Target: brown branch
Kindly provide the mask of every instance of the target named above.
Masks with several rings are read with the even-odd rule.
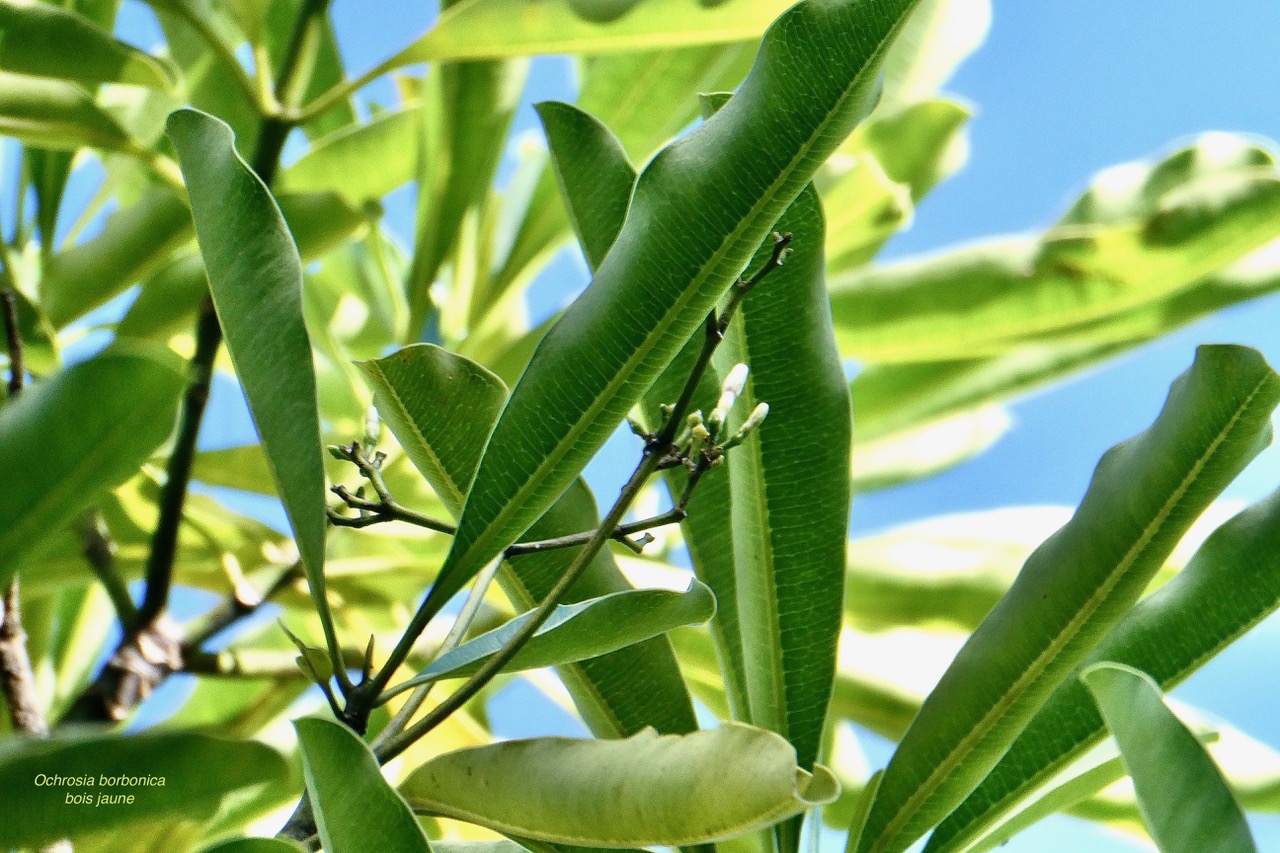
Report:
[[[27,636],[22,626],[18,577],[14,574],[5,591],[0,619],[0,689],[4,694],[11,722],[15,730],[33,737],[45,737],[48,733],[48,725],[40,706],[27,646]],[[14,398],[21,392],[24,383],[23,344],[18,323],[16,295],[12,289],[6,287],[0,291],[3,313],[3,322],[10,360],[9,397]]]

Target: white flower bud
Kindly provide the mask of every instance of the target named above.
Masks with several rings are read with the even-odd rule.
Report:
[[[363,442],[367,449],[371,449],[375,448],[380,437],[380,421],[377,409],[371,405],[366,410],[364,421],[364,433]]]
[[[757,429],[763,422],[767,416],[770,408],[768,403],[760,402],[753,410],[742,426],[740,432],[745,435]]]
[[[723,383],[722,390],[719,400],[709,419],[710,423],[717,427],[727,421],[729,411],[745,387],[748,371],[747,364],[739,363],[730,370]]]

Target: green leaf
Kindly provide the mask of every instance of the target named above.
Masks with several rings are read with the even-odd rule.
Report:
[[[426,80],[422,109],[423,139],[418,177],[419,196],[413,258],[405,290],[410,306],[410,328],[416,336],[433,306],[429,291],[458,241],[463,220],[483,202],[491,185],[527,78],[526,61],[466,62],[445,64]],[[455,293],[448,302],[466,312],[456,323],[467,328],[471,319],[471,307],[480,295]],[[455,5],[441,13],[446,16],[459,7]]]
[[[434,853],[526,853],[527,848],[522,845],[507,839],[496,839],[481,841],[462,841],[432,840],[432,846]]]
[[[75,84],[0,71],[0,134],[13,137],[25,143],[56,150],[73,150],[85,147],[132,153],[137,152],[139,144],[107,113],[95,104],[92,97],[86,91]],[[6,39],[4,52],[9,51]]]
[[[754,41],[734,44],[637,51],[585,57],[582,61],[582,83],[577,106],[617,135],[632,162],[646,162],[660,145],[665,144],[698,117],[697,93],[737,89],[759,46]],[[494,298],[531,280],[539,261],[546,258],[571,229],[552,174],[543,170],[529,199],[512,244],[490,286]]]
[[[1088,339],[1101,343],[1094,325],[1142,313],[1183,294],[1196,283],[1280,235],[1280,181],[1267,151],[1225,134],[1214,134],[1154,165],[1128,164],[1104,171],[1062,221],[1039,238],[1014,237],[988,241],[950,253],[842,277],[831,283],[838,337],[847,356],[878,363],[969,359],[998,355],[1017,345],[1087,331]]]
[[[867,262],[891,236],[911,224],[913,209],[910,188],[891,179],[873,155],[865,151],[860,153],[854,167],[838,181],[823,189],[824,206],[831,211],[829,219],[830,230],[827,238],[829,262],[832,269],[855,267]]]
[[[373,754],[360,738],[344,725],[325,719],[307,718],[294,721],[303,754],[307,788],[311,796],[322,845],[330,853],[380,853],[391,850],[406,853],[430,853],[431,847],[406,803],[385,780]]]
[[[291,842],[273,838],[238,838],[216,843],[211,846],[201,849],[200,853],[298,853],[303,849]]]
[[[1055,507],[1007,507],[1001,509],[930,518],[849,542],[845,615],[850,624],[860,630],[873,631],[912,626],[928,628],[946,626],[972,632],[1006,592],[1029,555],[1070,517],[1066,509]]]
[[[909,187],[912,200],[917,202],[940,180],[963,163],[965,151],[962,130],[972,115],[972,108],[946,98],[935,98],[910,105],[898,112],[885,116],[875,115],[852,136],[850,141],[858,144],[853,153],[860,149],[870,152],[891,180]]]
[[[728,423],[730,436],[757,405],[768,403],[768,417],[756,432],[728,453],[730,503],[715,514],[732,528],[739,627],[741,631],[750,722],[784,735],[796,747],[799,766],[808,767],[816,761],[835,670],[836,645],[840,628],[850,490],[848,478],[831,474],[849,470],[851,422],[847,384],[835,346],[823,276],[823,215],[815,191],[805,190],[777,223],[777,228],[795,234],[790,257],[749,294],[717,357],[722,368],[739,361],[749,365],[748,382]],[[752,260],[756,266],[765,262],[773,248],[767,247]]]
[[[333,654],[337,646],[326,601],[323,568],[326,529],[325,484],[312,353],[302,315],[301,296],[302,268],[293,240],[268,189],[236,153],[230,129],[219,120],[189,108],[170,115],[166,131],[176,147],[190,194],[194,221],[212,295],[228,348],[252,411],[278,491],[290,519],[311,590]]]
[[[557,102],[546,102],[535,105],[546,133],[555,172],[572,226],[591,269],[598,267],[622,228],[636,178],[636,173],[619,141],[608,128],[590,115],[571,105]]]
[[[609,23],[595,22],[581,12],[572,0],[533,2],[526,0],[462,0],[443,12],[435,27],[387,63],[388,68],[429,61],[491,58],[550,53],[588,53],[720,43],[759,38],[766,23],[788,8],[786,3],[778,0],[727,0],[718,4],[692,7],[673,0],[642,0],[630,14]]]
[[[1199,348],[1195,364],[1173,386],[1163,412],[1149,430],[1109,451],[1099,464],[1087,494],[1072,520],[1032,554],[1014,585],[974,634],[926,701],[887,768],[859,851],[901,851],[955,808],[983,780],[1056,687],[1127,612],[1188,527],[1255,454],[1271,440],[1269,414],[1280,398],[1280,380],[1256,352],[1240,347],[1208,346]]]
[[[1195,736],[1165,707],[1159,686],[1145,673],[1119,664],[1099,663],[1084,669],[1080,677],[1088,687],[1120,749],[1126,767],[1132,777],[1146,825],[1162,853],[1189,853],[1211,849],[1228,853],[1257,850],[1240,807],[1219,770]]]
[[[984,405],[970,411],[962,411],[881,437],[858,443],[856,432],[853,454],[853,484],[855,492],[863,493],[933,476],[985,452],[1012,427],[1012,418],[1002,406]]]
[[[295,242],[298,254],[305,260],[321,256],[330,249],[341,244],[357,231],[370,223],[371,214],[362,209],[358,209],[333,192],[313,193],[280,193],[277,202]]]
[[[1083,801],[1126,776],[1124,764],[1118,755],[1083,771],[1053,787],[1024,809],[1016,813],[969,849],[974,853],[982,853],[999,847],[1021,832],[1050,815],[1071,809]]]
[[[431,345],[411,345],[385,358],[360,364],[372,389],[380,414],[450,512],[456,516],[475,471],[485,440],[503,405],[507,390],[498,379],[476,363]],[[693,708],[666,638],[656,638],[597,658],[561,666],[558,671],[592,731],[602,737],[623,737],[651,725],[665,733],[696,730]],[[573,558],[573,551],[552,551],[524,556],[504,566],[497,575],[500,585],[519,611],[534,608],[557,582]],[[527,533],[532,540],[547,539],[594,529],[600,521],[589,489],[578,480]],[[604,549],[566,596],[565,603],[570,604],[632,589]]]
[[[600,738],[628,737],[649,726],[664,734],[691,732],[698,728],[693,706],[668,639],[662,636],[598,657],[559,667],[558,672],[590,730]],[[529,610],[538,604],[551,590],[575,558],[572,549],[519,557],[498,574],[499,583],[518,610]],[[593,495],[582,480],[577,480],[530,529],[525,538],[531,541],[595,529],[600,521]],[[603,548],[563,601],[571,604],[632,589],[608,550]]]
[[[281,622],[280,626],[299,652],[296,662],[300,670],[309,678],[318,684],[323,685],[327,684],[334,674],[333,663],[329,659],[325,650],[313,646],[309,646],[295,635]]]
[[[1137,605],[1081,663],[1081,667],[1110,660],[1148,672],[1165,690],[1170,690],[1280,606],[1280,559],[1273,545],[1280,532],[1280,494],[1274,494],[1223,525],[1210,536],[1180,573]],[[1105,725],[1082,682],[1068,678],[1054,693],[984,781],[935,832],[929,851],[959,850],[984,833],[1003,816],[1105,737]]]
[[[46,258],[50,257],[58,241],[57,222],[74,154],[68,151],[51,151],[27,146],[22,151],[22,170],[35,194],[36,208],[35,220],[39,230],[41,251]]]
[[[20,339],[23,343],[22,351],[24,363],[28,371],[36,375],[41,375],[54,372],[58,367],[56,335],[48,321],[37,306],[20,290],[12,290],[15,301]],[[0,350],[5,356],[9,356],[7,335],[0,335]]]
[[[411,460],[454,515],[459,514],[493,422],[506,399],[507,389],[499,379],[479,364],[431,344],[411,344],[383,358],[356,363],[373,391],[375,405]]]
[[[189,330],[193,325],[195,311],[209,289],[203,262],[198,252],[179,253],[143,281],[137,297],[116,328],[116,335],[123,337],[136,337],[163,340],[176,333]]]
[[[694,581],[686,592],[658,589],[626,590],[557,607],[544,625],[502,671],[512,672],[578,662],[631,646],[681,626],[706,623],[715,611],[715,597],[705,585]],[[437,659],[419,675],[396,688],[448,678],[469,676],[506,643],[529,618],[527,613],[516,617],[499,628],[476,637]]]
[[[0,847],[36,847],[69,836],[132,825],[141,826],[160,818],[177,817],[200,820],[210,818],[228,796],[260,785],[281,785],[287,777],[287,765],[277,751],[257,742],[226,741],[200,734],[180,733],[123,735],[98,733],[57,736],[47,740],[9,739],[0,747],[0,784],[6,796],[6,819],[0,826]],[[133,797],[110,805],[93,805],[103,796]],[[123,783],[106,783],[103,778],[116,779],[128,777]],[[70,800],[74,797],[88,797],[88,803]]]
[[[855,377],[850,387],[858,417],[855,428],[858,440],[871,441],[917,428],[924,424],[1028,391],[1061,376],[1104,360],[1128,347],[1105,341],[1060,345],[1027,344],[995,357],[939,362],[872,365]]]
[[[985,39],[991,20],[991,0],[925,0],[911,17],[901,36],[892,46],[885,64],[884,94],[878,112],[884,114],[895,112],[913,103],[933,96],[962,62],[980,46]]]
[[[899,0],[886,6],[800,4],[784,15],[766,37],[759,59],[737,96],[701,128],[661,152],[641,174],[625,226],[589,288],[542,341],[495,428],[459,524],[459,531],[427,606],[440,606],[487,562],[518,537],[559,496],[705,318],[824,159],[863,114],[873,92],[877,64],[914,0]],[[754,142],[762,137],[776,141],[766,148]],[[845,36],[852,30],[861,35],[853,44]]]
[[[166,257],[190,238],[191,217],[184,202],[168,187],[149,187],[136,203],[122,208],[109,217],[101,234],[93,239],[73,246],[53,257],[41,282],[41,301],[52,325],[59,328],[110,299],[157,267]]]
[[[179,331],[186,331],[194,322],[195,312],[209,287],[201,255],[194,250],[180,252],[142,279],[139,295],[117,327],[117,335],[163,339]],[[369,224],[365,213],[352,207],[334,193],[281,194],[277,201],[304,261],[323,254]],[[115,256],[119,247],[94,241],[95,249],[79,259],[79,263],[111,265],[92,292],[96,304],[117,294],[148,270],[158,260],[169,254],[171,246],[186,244],[190,237],[190,219],[184,205],[171,238],[159,246],[149,246],[139,265],[127,256],[118,265]],[[53,260],[61,282],[69,281],[78,271],[74,266],[58,262],[65,257],[72,256],[78,250],[74,247]],[[78,303],[75,311],[88,310],[86,304]]]
[[[0,533],[0,551],[6,555],[0,570],[0,581],[9,579],[27,557],[36,554],[48,535],[92,504],[101,492],[114,488],[133,475],[172,431],[178,399],[186,382],[182,363],[165,347],[115,346],[86,361],[71,366],[24,390],[18,398],[0,408],[0,470],[15,472],[0,498],[0,511],[8,521]]]
[[[0,4],[0,35],[3,39],[3,48],[0,52],[0,68],[21,74],[72,80],[91,88],[102,83],[124,83],[172,91],[178,85],[176,70],[168,63],[115,39],[88,19],[71,10],[28,0],[3,0]]]
[[[604,847],[693,844],[728,838],[800,813],[813,806],[834,800],[839,786],[826,768],[819,767],[813,776],[796,766],[791,745],[773,733],[729,722],[717,729],[676,736],[660,736],[649,729],[625,740],[583,740],[553,737],[513,741],[460,750],[432,759],[413,772],[399,788],[415,810],[464,820],[506,833],[560,843]],[[602,791],[618,792],[618,796],[600,797]]]
[[[280,173],[276,186],[283,192],[307,192],[334,191],[357,206],[368,199],[378,199],[412,180],[417,173],[421,130],[421,107],[417,104],[408,104],[402,109],[378,115],[367,124],[347,126],[316,141],[312,148],[295,163]]]

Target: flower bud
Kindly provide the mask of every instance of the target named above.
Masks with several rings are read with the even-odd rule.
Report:
[[[739,363],[730,370],[723,383],[720,398],[708,421],[715,430],[727,421],[729,411],[745,387],[748,371],[747,364]]]
[[[756,429],[763,423],[769,412],[770,408],[768,403],[760,402],[753,410],[742,426],[740,432],[744,437]]]

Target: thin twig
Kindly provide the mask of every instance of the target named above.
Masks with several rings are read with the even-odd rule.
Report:
[[[328,517],[334,526],[359,529],[387,522],[398,521],[450,535],[457,533],[454,524],[415,511],[395,501],[380,474],[384,454],[378,453],[371,458],[357,441],[350,445],[332,448],[339,456],[355,465],[379,498],[373,501],[351,492],[345,485],[335,485],[329,490],[341,499],[346,507],[356,510],[358,515],[348,516],[333,508],[328,508]],[[647,542],[629,539],[632,535],[657,527],[682,521],[686,513],[681,505],[654,517],[621,525],[616,528],[611,537],[639,553]],[[502,552],[505,559],[583,545],[597,533],[593,530],[544,540],[516,543]]]
[[[589,541],[584,545],[558,582],[515,634],[456,691],[433,709],[421,720],[398,735],[388,739],[376,753],[382,763],[395,757],[450,716],[483,689],[539,630],[606,543],[650,478],[674,454],[680,454],[674,443],[691,405],[694,393],[734,315],[749,291],[784,261],[792,235],[775,235],[775,246],[771,258],[760,271],[747,280],[736,283],[731,297],[716,322],[708,324],[706,340],[678,401],[668,413],[666,424],[654,439],[646,445],[641,461],[621,491],[619,497]]]
[[[474,622],[484,598],[496,575],[502,561],[494,560],[482,571],[473,584],[462,608],[436,654],[437,658],[453,650],[460,644],[466,633]],[[377,748],[404,730],[425,701],[436,682],[430,681],[418,686],[406,702],[374,741],[373,748]],[[383,704],[389,696],[383,695],[377,704]]]
[[[85,511],[81,516],[77,525],[83,555],[93,572],[105,589],[116,611],[118,619],[127,632],[138,620],[138,610],[131,597],[126,583],[117,570],[115,562],[116,545],[112,540],[100,510],[95,508]]]

